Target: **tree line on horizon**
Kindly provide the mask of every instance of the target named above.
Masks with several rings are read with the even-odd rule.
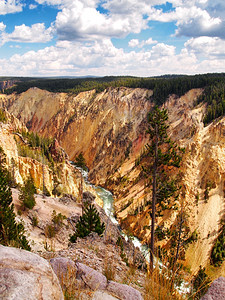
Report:
[[[219,117],[225,115],[225,73],[208,73],[210,74],[192,75],[169,75],[157,77],[148,77],[144,78],[128,76],[113,76],[81,78],[18,78],[18,82],[12,87],[4,91],[5,94],[10,94],[15,93],[19,94],[26,91],[30,88],[35,87],[52,92],[63,92],[75,95],[81,92],[95,89],[96,93],[101,92],[110,87],[116,88],[120,87],[137,88],[141,88],[153,90],[153,96],[151,96],[149,100],[154,101],[156,105],[161,105],[165,102],[169,95],[175,94],[179,97],[183,95],[190,90],[196,88],[200,88],[204,89],[203,93],[197,100],[197,104],[203,102],[207,103],[207,107],[203,122],[207,126],[210,122]]]

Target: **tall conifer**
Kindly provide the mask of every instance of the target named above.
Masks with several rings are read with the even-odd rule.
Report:
[[[168,117],[167,109],[160,109],[157,105],[148,115],[148,127],[147,134],[148,132],[150,141],[146,148],[146,154],[149,159],[147,163],[143,167],[144,171],[149,177],[152,187],[151,218],[151,230],[150,253],[150,268],[153,269],[154,248],[155,236],[155,229],[156,217],[159,216],[162,210],[171,208],[171,199],[175,194],[178,188],[175,180],[169,178],[167,171],[167,167],[174,167],[178,168],[180,165],[182,149],[177,146],[168,136],[167,131],[168,127],[167,123]],[[158,211],[155,210],[157,205]]]

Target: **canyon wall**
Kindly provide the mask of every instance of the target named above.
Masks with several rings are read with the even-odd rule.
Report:
[[[146,129],[146,116],[151,106],[149,99],[153,92],[147,90],[122,88],[114,89],[110,88],[96,95],[95,91],[84,92],[74,96],[63,93],[54,94],[35,88],[33,88],[22,94],[3,97],[1,103],[12,113],[19,119],[25,123],[28,129],[39,133],[44,136],[51,136],[57,138],[72,160],[80,153],[82,152],[86,160],[87,165],[90,170],[89,178],[96,183],[103,185],[106,177],[122,164],[121,163],[129,153],[133,143],[137,143],[139,147],[144,145],[145,127]]]
[[[6,156],[6,164],[11,174],[15,180],[16,185],[17,184],[23,185],[26,180],[31,176],[39,193],[42,193],[43,189],[43,183],[48,191],[52,194],[53,189],[57,186],[57,190],[61,195],[66,194],[71,194],[75,196],[78,202],[80,201],[81,193],[81,175],[80,171],[70,164],[68,160],[64,160],[59,162],[55,162],[53,169],[46,161],[39,161],[28,156],[21,156],[18,150],[18,143],[21,143],[21,138],[17,131],[27,130],[24,124],[21,122],[11,114],[6,111],[7,123],[0,122],[0,146],[3,150]],[[82,185],[83,191],[89,191],[96,196],[96,202],[102,207],[102,200],[97,195],[94,189],[89,186],[82,179]]]
[[[119,221],[123,227],[137,235],[144,242],[148,243],[150,236],[150,218],[148,209],[139,210],[151,196],[151,192],[145,188],[145,180],[138,177],[142,167],[137,165],[137,160],[149,139],[146,133],[147,125],[147,114],[153,105],[150,99],[152,92],[142,89],[110,88],[101,93],[97,94],[93,91],[81,93],[76,96],[61,93],[55,94],[33,88],[20,95],[2,96],[1,104],[27,125],[28,128],[45,136],[56,137],[69,155],[70,159],[74,159],[79,153],[83,153],[90,171],[89,177],[94,183],[103,185],[112,190],[115,196],[115,212]],[[224,214],[225,147],[225,118],[215,121],[206,127],[204,127],[202,120],[205,109],[205,104],[195,105],[197,96],[203,91],[195,88],[179,98],[173,94],[163,106],[168,109],[169,119],[169,134],[179,145],[186,148],[180,171],[183,190],[182,197],[189,216],[189,225],[192,233],[195,229],[198,233],[198,240],[190,245],[186,253],[186,263],[195,272],[200,265],[206,265],[209,258],[213,243],[218,234],[220,222]],[[161,220],[168,228],[174,223],[178,211],[165,212]],[[204,197],[205,189],[210,184],[209,196],[206,202]]]

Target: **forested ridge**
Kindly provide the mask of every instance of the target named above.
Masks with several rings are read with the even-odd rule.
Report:
[[[156,104],[160,105],[165,102],[169,95],[174,94],[180,97],[181,96],[191,89],[196,88],[203,88],[204,90],[203,94],[198,98],[197,103],[206,102],[207,104],[207,109],[203,122],[206,125],[216,118],[225,115],[225,73],[209,73],[211,74],[194,75],[190,76],[184,75],[168,75],[157,77],[142,78],[127,76],[111,76],[92,78],[75,78],[71,79],[65,78],[9,78],[17,81],[17,83],[12,87],[4,91],[4,93],[9,94],[15,92],[19,94],[27,90],[32,87],[37,87],[52,92],[63,92],[70,93],[75,95],[81,92],[95,89],[97,94],[110,87],[115,87],[143,88],[153,90],[153,95],[151,98]]]

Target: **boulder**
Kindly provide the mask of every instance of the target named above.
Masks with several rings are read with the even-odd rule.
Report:
[[[50,259],[50,263],[53,269],[59,280],[62,287],[67,287],[67,283],[69,283],[74,279],[72,278],[76,278],[76,266],[75,262],[68,258],[62,257],[58,257]]]
[[[111,293],[113,294],[120,299],[125,300],[143,300],[143,298],[140,292],[137,290],[125,284],[121,284],[111,281],[110,281],[107,287],[107,290]]]
[[[224,300],[225,298],[225,277],[220,277],[213,281],[213,282],[209,288],[207,292],[201,299],[202,300]]]
[[[99,272],[81,263],[77,262],[76,264],[77,268],[77,276],[78,280],[80,278],[84,281],[87,286],[93,290],[97,290],[98,289],[102,290],[106,289],[107,284],[107,280],[105,276]]]
[[[16,248],[11,247],[7,247],[0,245],[0,299],[9,300],[34,300],[38,299],[49,300],[63,300],[64,298],[58,279],[47,260],[42,258],[36,254]]]

